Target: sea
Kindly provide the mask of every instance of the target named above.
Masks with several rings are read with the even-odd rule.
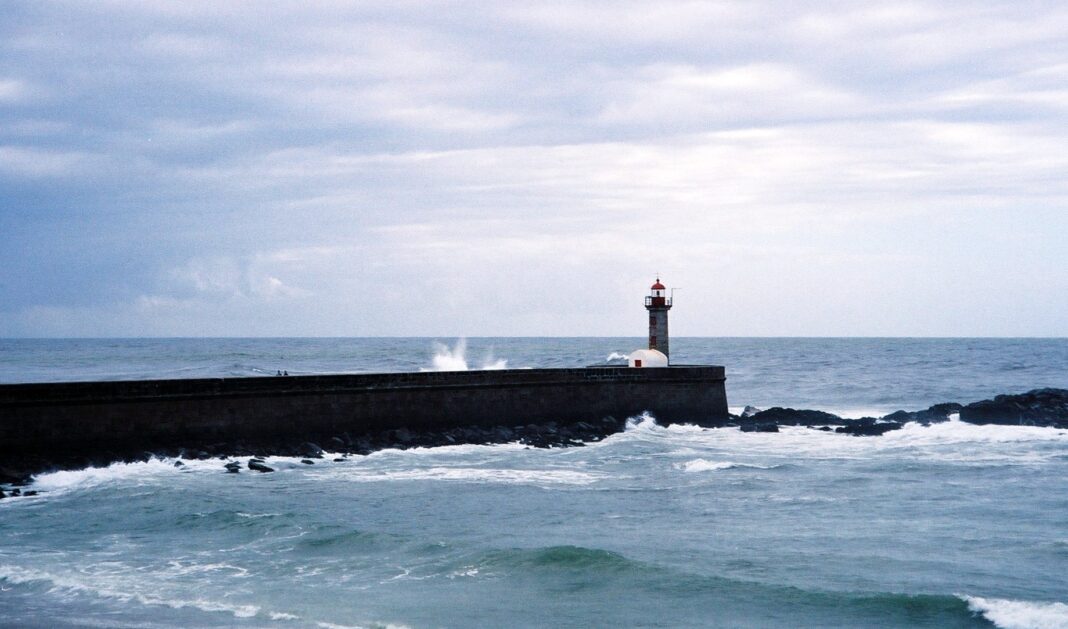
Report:
[[[276,473],[224,474],[223,460],[187,461],[177,468],[173,459],[39,475],[31,487],[38,496],[0,499],[0,627],[320,627],[792,627],[1068,628],[1068,431],[1054,428],[965,424],[956,419],[927,427],[914,424],[879,437],[860,437],[789,426],[776,433],[744,433],[736,428],[663,427],[650,414],[635,414],[624,431],[583,447],[533,449],[517,443],[376,451],[368,456],[327,457],[310,466],[282,456],[268,459]],[[725,364],[729,405],[734,413],[749,405],[818,409],[853,418],[922,409],[939,402],[967,402],[1043,387],[1068,388],[1068,339],[692,338],[672,338],[672,362]],[[0,339],[0,383],[124,379],[234,377],[451,369],[570,367],[603,363],[642,346],[639,338],[275,338],[267,339]]]

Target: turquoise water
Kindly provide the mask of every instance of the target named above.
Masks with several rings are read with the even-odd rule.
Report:
[[[969,425],[954,421],[865,439],[792,427],[775,434],[657,425],[652,417],[635,417],[626,431],[582,448],[539,450],[512,444],[380,452],[307,466],[294,459],[271,458],[276,474],[224,474],[220,460],[175,465],[161,461],[41,476],[36,497],[0,500],[0,625],[15,627],[343,627],[743,626],[776,627],[1068,627],[1068,431],[1046,428]],[[843,412],[923,408],[938,401],[968,401],[1040,386],[1068,386],[1068,342],[1063,340],[757,339],[673,339],[674,361],[727,364],[730,406],[783,404]],[[435,354],[478,366],[566,366],[587,364],[636,347],[638,339],[471,339],[462,356],[427,339],[270,340],[0,341],[0,381],[269,374],[430,368]]]

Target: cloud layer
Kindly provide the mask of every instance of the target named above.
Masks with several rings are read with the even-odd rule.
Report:
[[[1068,10],[1053,2],[969,3],[603,2],[516,4],[388,2],[280,4],[192,2],[13,2],[0,26],[0,336],[121,335],[641,335],[645,317],[639,301],[657,270],[680,291],[672,327],[682,335],[1068,335],[1068,151]]]

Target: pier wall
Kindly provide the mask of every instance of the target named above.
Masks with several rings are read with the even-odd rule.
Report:
[[[598,420],[607,416],[622,418],[649,411],[662,423],[719,424],[727,420],[724,368],[717,366],[675,366],[668,368],[636,369],[619,367],[238,378],[19,384],[0,385],[0,453],[64,451],[95,451],[101,448],[199,443],[240,439],[289,438],[305,435],[357,434],[387,429],[438,430],[467,425],[514,426],[554,421],[561,424]]]

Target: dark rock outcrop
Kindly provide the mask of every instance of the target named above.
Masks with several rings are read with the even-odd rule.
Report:
[[[998,395],[992,400],[985,400],[969,404],[960,409],[960,417],[962,421],[977,424],[990,424],[1068,427],[1068,389],[1045,388],[1032,390],[1026,393],[1014,395]]]
[[[959,403],[940,403],[932,406],[925,410],[909,412],[909,411],[900,410],[885,416],[882,419],[886,421],[905,423],[913,421],[926,425],[948,421],[951,414],[960,412],[962,407]]]
[[[760,411],[742,420],[743,422],[764,423],[770,422],[779,425],[843,424],[842,418],[832,414],[821,411],[778,407],[774,407],[763,411]]]
[[[309,458],[321,458],[323,455],[323,450],[319,445],[312,442],[304,442],[299,446],[298,451],[300,455]]]
[[[274,469],[266,465],[264,460],[259,458],[250,458],[246,466],[251,470],[257,471],[263,473],[267,473],[274,472]]]
[[[779,428],[777,424],[773,422],[764,422],[762,423],[747,423],[740,426],[740,430],[743,432],[768,432],[775,433],[779,432]]]
[[[241,465],[237,462],[230,462],[226,464],[225,463],[224,467],[227,471],[227,473],[233,473],[235,474],[240,472]]]
[[[897,430],[903,427],[903,423],[892,421],[882,421],[869,417],[853,420],[845,420],[843,425],[835,429],[835,432],[848,434],[856,436],[879,436],[893,430]]]

